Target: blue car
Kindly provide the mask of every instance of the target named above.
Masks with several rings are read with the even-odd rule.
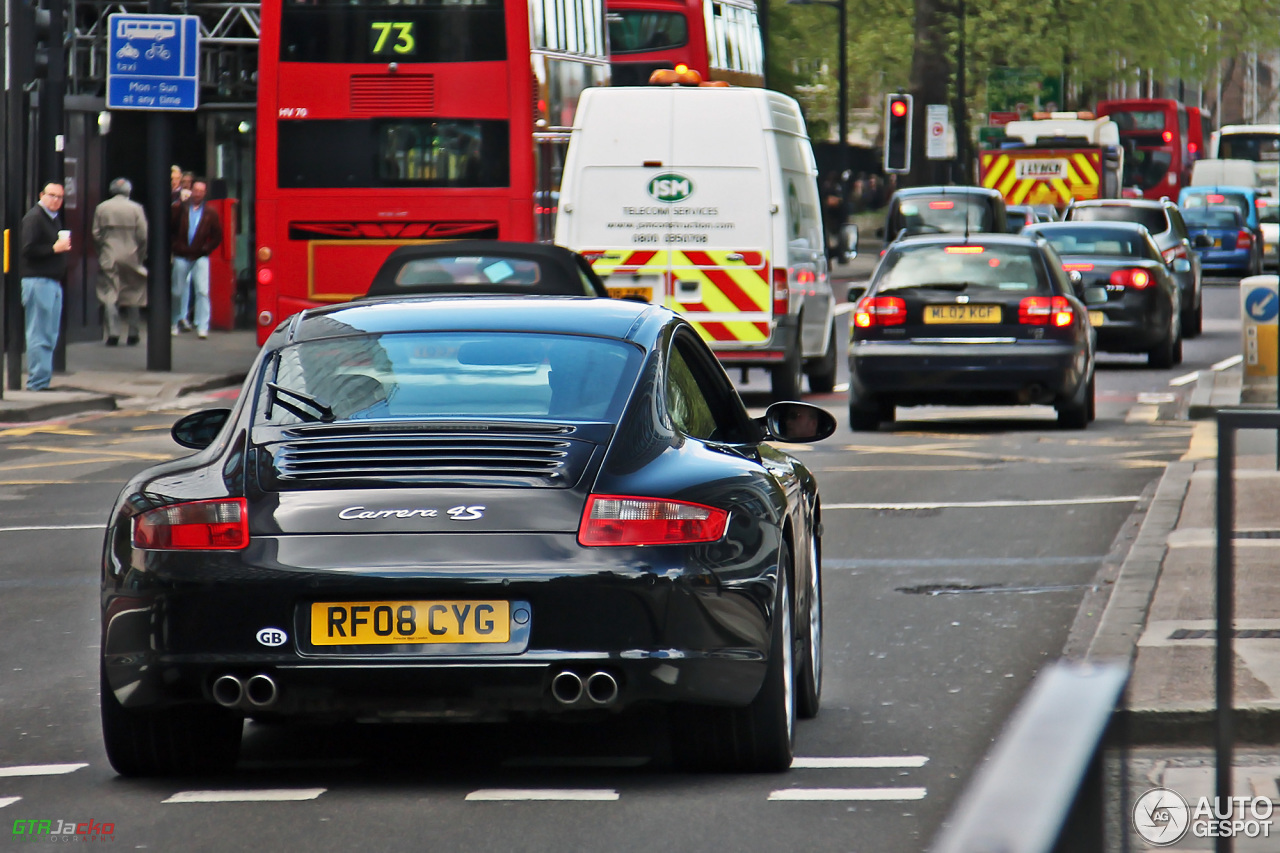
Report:
[[[1245,227],[1252,235],[1251,257],[1248,265],[1241,274],[1246,275],[1260,273],[1262,264],[1262,232],[1258,211],[1258,206],[1262,198],[1267,195],[1266,191],[1247,186],[1203,185],[1184,188],[1180,193],[1178,203],[1184,213],[1194,209],[1232,207],[1240,212]],[[1234,269],[1235,261],[1229,261],[1230,267],[1205,267],[1209,269]]]
[[[1183,217],[1201,260],[1202,269],[1207,273],[1216,273],[1244,277],[1253,274],[1257,268],[1258,246],[1253,233],[1236,207],[1229,205],[1212,205],[1204,207],[1194,207],[1184,210]]]

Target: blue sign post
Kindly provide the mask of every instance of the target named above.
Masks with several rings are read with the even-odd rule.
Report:
[[[190,15],[131,14],[118,13],[108,16],[107,109],[122,109],[176,111],[192,111],[198,108],[199,80],[199,17]]]

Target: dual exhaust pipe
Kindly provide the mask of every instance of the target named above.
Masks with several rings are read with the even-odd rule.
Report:
[[[259,673],[242,680],[239,676],[228,674],[221,675],[213,682],[212,693],[214,700],[223,707],[253,710],[264,710],[274,705],[277,700],[279,691],[276,682],[269,674]]]
[[[620,689],[617,679],[610,673],[602,670],[593,672],[585,678],[571,670],[563,670],[555,675],[551,683],[551,695],[562,706],[571,706],[581,704],[589,704],[603,707],[615,704],[619,696]]]

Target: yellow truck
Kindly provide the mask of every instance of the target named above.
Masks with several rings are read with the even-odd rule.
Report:
[[[1004,127],[1004,139],[979,153],[979,185],[999,191],[1008,204],[1031,205],[1052,205],[1060,211],[1074,200],[1121,197],[1124,154],[1117,125],[1106,118],[1096,119],[1086,113],[1050,113],[1044,118],[1011,122]]]

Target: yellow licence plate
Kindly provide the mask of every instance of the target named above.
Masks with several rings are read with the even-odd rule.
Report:
[[[313,645],[369,645],[459,643],[507,643],[510,638],[510,607],[508,601],[384,601],[362,602],[317,602],[311,604],[311,641]]]
[[[616,299],[641,299],[645,301],[652,301],[652,287],[618,287],[608,286],[609,296]]]
[[[1222,244],[1222,237],[1215,237],[1213,240],[1213,248],[1221,248]]]
[[[1102,326],[1105,322],[1105,316],[1104,312],[1091,310],[1089,312],[1089,319],[1092,326]]]
[[[1001,306],[995,305],[943,304],[945,305],[925,305],[924,320],[925,324],[992,324],[1001,322]]]

